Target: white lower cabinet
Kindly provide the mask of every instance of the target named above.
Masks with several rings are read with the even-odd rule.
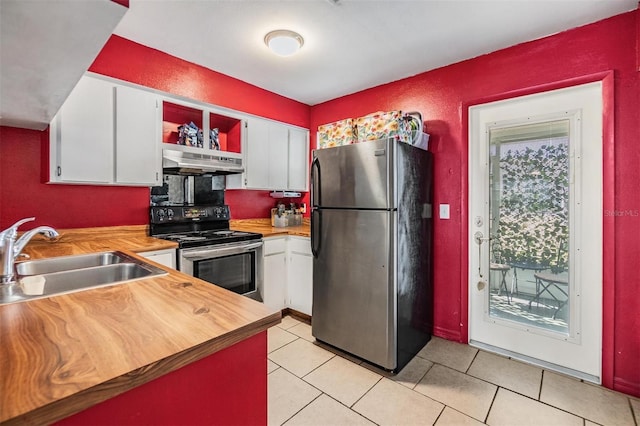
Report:
[[[310,238],[304,237],[288,236],[290,237],[274,237],[264,239],[264,280],[262,296],[265,304],[274,309],[290,308],[311,316],[312,300],[312,268],[313,264],[310,243]]]
[[[165,250],[160,250],[143,252],[137,253],[141,256],[163,265],[171,268],[176,269],[176,249],[167,249]]]
[[[286,237],[281,237],[277,238],[266,238],[264,241],[264,262],[263,266],[264,270],[262,296],[264,304],[273,309],[282,310],[285,306],[287,276],[286,259]]]
[[[311,251],[310,238],[290,236],[288,243],[288,267],[287,276],[288,280],[287,285],[287,303],[288,307],[311,316],[312,304],[312,282],[313,274],[312,270],[313,264],[313,260]]]

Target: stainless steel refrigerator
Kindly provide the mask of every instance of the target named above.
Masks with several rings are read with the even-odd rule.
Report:
[[[430,340],[432,325],[432,213],[431,203],[432,181],[432,153],[392,139],[384,139],[314,151],[311,172],[311,234],[313,258],[313,287],[312,332],[316,339],[336,347],[388,370],[399,371]]]

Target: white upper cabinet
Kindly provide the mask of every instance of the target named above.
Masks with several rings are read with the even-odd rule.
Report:
[[[290,127],[289,132],[288,161],[288,185],[286,189],[298,191],[308,191],[309,187],[309,131]]]
[[[269,174],[268,189],[287,188],[288,182],[287,175],[288,177],[288,127],[278,123],[270,123],[269,128],[269,149],[268,164]]]
[[[243,158],[244,173],[227,176],[227,189],[245,189],[309,191],[309,130],[279,122],[219,108],[208,104],[193,102],[105,77],[89,74],[83,76],[50,124],[50,182],[107,185],[154,186],[162,184],[162,149],[177,150],[198,154],[217,155],[229,160]],[[203,131],[202,141],[197,141],[198,146],[180,145],[179,127],[192,122]]]
[[[50,129],[51,151],[51,181],[57,182],[100,183],[107,184],[113,179],[114,99],[114,86],[108,82],[93,78],[83,77],[78,83],[65,102],[51,124]]]
[[[158,118],[158,105],[156,95],[150,92],[126,86],[89,76],[83,76],[66,101],[50,125],[50,182],[148,186],[157,185],[161,182],[161,165],[157,140]]]
[[[255,118],[249,118],[246,141],[243,150],[245,161],[245,173],[241,176],[227,176],[227,189],[234,189],[238,188],[272,190],[287,190],[308,191],[308,174],[309,166],[308,161],[309,145],[308,130],[265,119]]]
[[[161,155],[157,137],[159,117],[158,99],[155,94],[141,90],[123,86],[116,86],[116,92],[115,151],[116,163],[115,181],[120,184],[145,184],[151,186],[160,185],[161,175]]]
[[[269,121],[254,118],[247,119],[246,145],[244,150],[246,151],[245,160],[245,164],[244,183],[247,188],[258,188],[266,186],[269,180]],[[243,179],[241,175],[227,176],[227,187],[231,182],[233,187],[243,187],[239,179]]]

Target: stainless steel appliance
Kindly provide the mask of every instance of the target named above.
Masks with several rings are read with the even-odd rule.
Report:
[[[179,246],[177,250],[177,266],[178,270],[245,296],[261,301],[260,293],[263,281],[262,252],[262,235],[257,233],[234,231],[229,229],[230,212],[228,206],[176,205],[178,206],[151,206],[150,211],[150,235],[177,242]]]
[[[313,256],[313,287],[312,334],[318,339],[388,370],[399,371],[430,339],[432,326],[431,215],[432,155],[426,151],[390,138],[314,151],[312,164],[311,233]]]

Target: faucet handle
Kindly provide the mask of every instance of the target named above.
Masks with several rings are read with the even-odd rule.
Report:
[[[25,218],[20,220],[13,225],[8,228],[0,233],[0,235],[5,235],[3,234],[8,233],[12,234],[17,233],[17,229],[23,224],[35,220],[35,217],[31,217],[29,218]]]
[[[25,218],[20,220],[10,227],[11,228],[15,228],[16,230],[23,224],[28,222],[33,221],[37,218],[34,217],[29,217],[31,218]]]

